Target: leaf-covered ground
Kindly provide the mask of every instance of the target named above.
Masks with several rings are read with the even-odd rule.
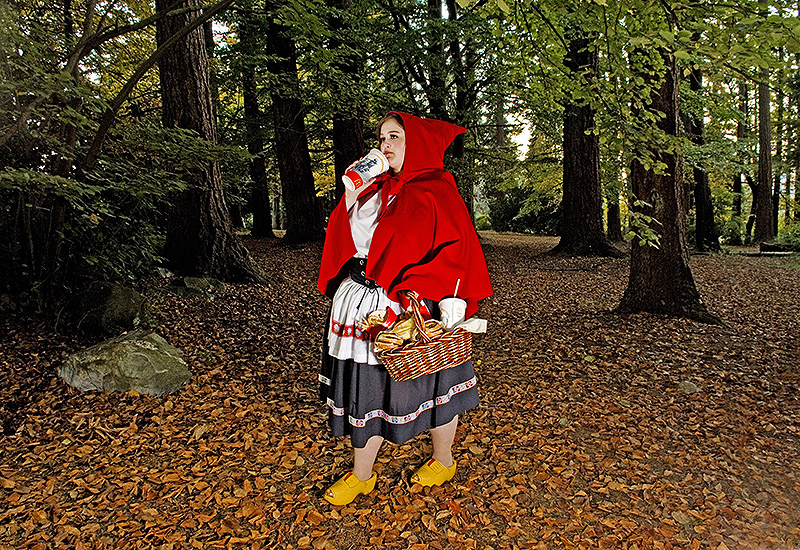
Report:
[[[800,548],[800,265],[797,257],[758,257],[735,254],[691,257],[696,282],[711,310],[725,319],[727,327],[650,315],[619,316],[612,313],[627,283],[628,260],[554,258],[540,255],[555,244],[553,239],[485,234],[483,240],[496,295],[483,303],[481,315],[489,320],[490,333],[477,338],[474,352],[483,403],[463,416],[454,450],[460,466],[454,482],[436,489],[409,486],[409,475],[431,451],[427,435],[400,446],[385,444],[376,467],[379,477],[375,492],[344,507],[332,507],[320,498],[324,488],[350,467],[349,443],[328,437],[324,408],[317,400],[317,367],[326,301],[314,288],[321,247],[285,248],[270,240],[246,243],[276,281],[270,287],[231,285],[214,300],[180,297],[163,290],[151,292],[161,335],[184,351],[194,378],[178,393],[160,398],[130,394],[81,393],[66,386],[54,373],[68,353],[95,342],[87,337],[62,334],[18,316],[0,320],[0,417],[5,435],[0,435],[0,548],[303,548],[326,549],[699,548],[725,549]],[[685,394],[678,385],[688,380],[702,391]]]

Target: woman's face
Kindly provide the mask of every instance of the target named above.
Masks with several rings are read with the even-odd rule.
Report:
[[[406,146],[405,131],[395,119],[389,119],[382,124],[380,131],[380,150],[387,158],[390,167],[395,174],[399,174],[403,168]]]

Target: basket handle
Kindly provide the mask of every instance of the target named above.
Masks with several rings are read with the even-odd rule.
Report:
[[[409,290],[405,292],[406,296],[408,297],[415,321],[416,328],[423,342],[427,343],[431,342],[432,338],[425,330],[425,322],[421,313],[421,307],[417,293]]]

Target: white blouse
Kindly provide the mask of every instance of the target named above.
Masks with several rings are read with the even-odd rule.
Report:
[[[330,355],[341,360],[351,359],[359,363],[380,364],[374,354],[368,332],[364,334],[358,326],[373,311],[389,307],[399,314],[402,310],[400,304],[389,299],[384,288],[370,289],[354,281],[348,275],[342,282],[334,295],[328,330],[328,350]],[[372,238],[381,210],[381,193],[376,190],[367,192],[358,197],[348,214],[353,238],[357,250],[356,257],[365,258],[368,254]]]

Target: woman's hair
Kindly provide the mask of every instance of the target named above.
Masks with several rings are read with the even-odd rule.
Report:
[[[404,129],[404,124],[402,119],[400,115],[394,112],[389,112],[380,120],[377,126],[376,133],[376,137],[380,143],[380,134],[383,124],[389,120],[393,120],[397,122]]]

